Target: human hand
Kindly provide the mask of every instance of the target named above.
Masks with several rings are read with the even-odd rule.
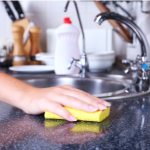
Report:
[[[53,87],[47,88],[34,88],[27,91],[30,91],[30,93],[26,93],[27,96],[24,99],[25,103],[23,107],[23,110],[27,113],[36,115],[42,113],[46,111],[49,111],[60,116],[69,121],[76,121],[76,118],[69,112],[64,108],[62,107],[65,106],[77,109],[88,112],[94,112],[98,110],[103,110],[107,108],[107,106],[111,106],[109,105],[111,104],[103,100],[93,96],[83,91],[82,91],[70,86],[71,85],[64,85],[62,86]]]

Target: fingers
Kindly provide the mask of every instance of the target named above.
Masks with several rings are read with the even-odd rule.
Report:
[[[49,111],[60,116],[69,121],[76,121],[77,119],[67,110],[63,107],[61,106],[65,106],[77,109],[88,112],[94,112],[98,110],[103,110],[107,108],[106,106],[110,106],[110,104],[109,103],[105,101],[95,97],[85,92],[72,87],[67,85],[63,86],[49,88],[46,88],[38,90],[38,94],[33,97],[30,101],[29,105],[30,110],[30,114],[38,114],[47,111]]]
[[[91,95],[85,92],[72,87],[68,85],[66,85],[61,87],[65,88],[69,90],[64,90],[63,93],[65,95],[72,96],[91,105],[92,105],[101,110],[103,110],[107,108],[107,106],[110,106],[111,104],[105,101]]]
[[[107,102],[92,95],[88,93],[81,90],[75,88],[69,85],[64,85],[64,88],[66,88],[74,91],[81,92],[88,96],[101,102],[102,104],[104,101],[105,104],[103,105],[110,106],[110,103]]]
[[[69,111],[64,108],[59,104],[58,103],[53,101],[45,100],[46,101],[42,104],[43,106],[41,107],[46,109],[43,111],[49,111],[65,119],[69,121],[77,121],[77,120]]]
[[[55,102],[57,102],[61,104],[62,105],[73,108],[81,110],[88,112],[94,112],[98,110],[98,108],[93,106],[93,105],[87,103],[76,98],[72,96],[62,95],[56,95],[55,98]],[[60,100],[61,98],[61,102]]]
[[[95,99],[90,96],[89,96],[81,91],[66,90],[64,90],[64,95],[67,95],[71,97],[71,96],[77,99],[79,99],[79,100],[89,104],[93,106],[98,109],[103,110],[107,108],[106,106],[99,101]]]

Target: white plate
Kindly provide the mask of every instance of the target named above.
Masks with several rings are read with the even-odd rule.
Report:
[[[43,65],[24,65],[20,66],[15,66],[9,67],[9,70],[14,71],[20,72],[24,72],[25,74],[25,72],[34,73],[39,72],[39,73],[43,72],[47,72],[54,71],[54,67],[53,66]]]
[[[41,52],[39,53],[38,53],[34,56],[37,58],[41,58],[46,59],[44,58],[50,59],[54,59],[54,54]]]

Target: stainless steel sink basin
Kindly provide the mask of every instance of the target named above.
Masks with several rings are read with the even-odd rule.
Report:
[[[72,86],[78,89],[82,90],[91,94],[95,96],[103,98],[107,100],[117,99],[122,98],[126,98],[138,96],[143,95],[149,93],[149,90],[143,93],[143,92],[136,93],[131,93],[129,94],[125,92],[128,87],[129,89],[131,82],[131,80],[124,77],[125,76],[117,75],[102,75],[100,76],[92,76],[88,78],[81,78],[74,76],[36,76],[32,77],[26,76],[15,76],[19,79],[33,86],[41,88],[58,86],[67,84]]]

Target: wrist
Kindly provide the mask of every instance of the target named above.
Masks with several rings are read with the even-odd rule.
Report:
[[[21,94],[20,107],[19,108],[23,110],[25,112],[29,114],[31,114],[29,108],[31,104],[31,101],[36,94],[38,93],[39,89],[39,88],[34,87],[30,86],[32,87],[28,88],[29,89],[25,91]]]

